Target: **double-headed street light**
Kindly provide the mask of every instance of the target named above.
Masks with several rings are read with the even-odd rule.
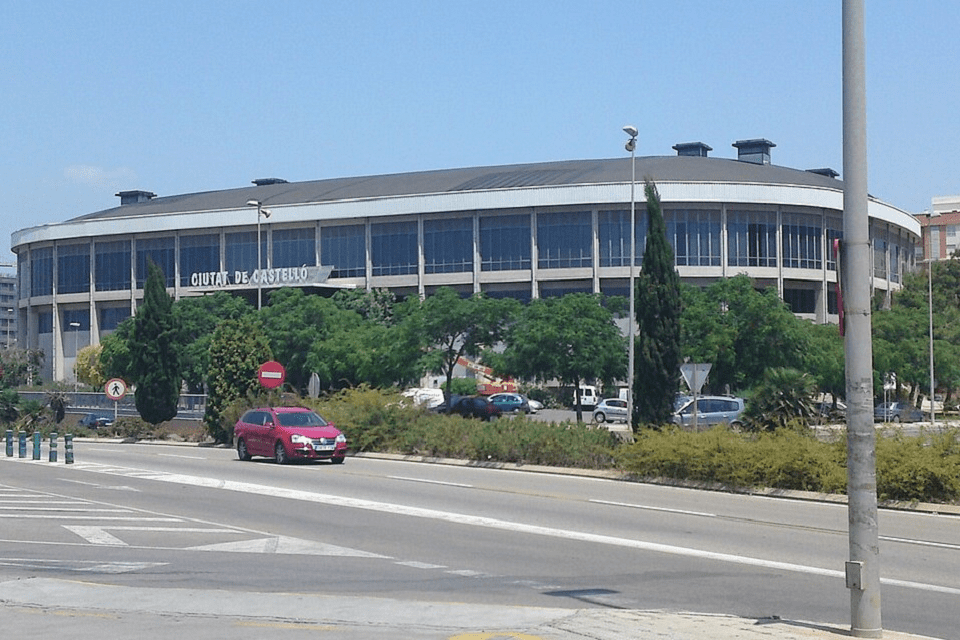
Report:
[[[257,264],[254,276],[257,281],[257,310],[261,309],[262,303],[262,279],[260,271],[262,269],[261,250],[261,225],[260,221],[261,217],[270,218],[271,211],[263,208],[261,201],[252,199],[246,202],[247,206],[257,207]]]
[[[624,148],[631,153],[630,226],[629,286],[628,350],[627,403],[628,420],[632,430],[633,420],[634,355],[635,329],[635,290],[634,273],[635,251],[635,151],[638,132],[636,126],[628,125],[623,127],[623,131],[630,137]]]
[[[927,256],[928,278],[928,301],[929,345],[929,372],[931,425],[934,429],[936,425],[935,402],[935,385],[934,352],[933,311],[932,277],[933,247],[933,241],[932,230],[928,222],[933,218],[939,216],[939,212],[931,211],[928,216],[927,234],[929,247],[929,252]]]

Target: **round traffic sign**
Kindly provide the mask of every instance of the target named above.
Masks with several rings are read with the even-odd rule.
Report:
[[[258,379],[261,385],[267,388],[276,388],[282,385],[285,379],[285,368],[279,362],[273,361],[269,361],[262,364],[258,370]]]
[[[124,397],[127,391],[127,387],[125,381],[119,378],[112,378],[104,386],[104,391],[108,398],[116,401]]]

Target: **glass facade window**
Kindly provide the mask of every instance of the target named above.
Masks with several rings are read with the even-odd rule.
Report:
[[[418,249],[417,226],[416,221],[400,221],[371,224],[371,252],[372,272],[374,276],[381,276],[414,274],[418,273]]]
[[[137,288],[143,288],[148,274],[148,261],[152,260],[163,272],[165,281],[165,287],[174,287],[176,270],[175,259],[175,239],[171,237],[156,237],[158,238],[138,239],[136,243],[137,265]]]
[[[314,227],[285,229],[272,229],[272,268],[311,266],[316,266],[316,235]]]
[[[49,296],[53,294],[53,247],[45,247],[32,250],[30,258],[31,260],[31,296]]]
[[[542,213],[537,216],[538,267],[543,269],[560,268],[579,268],[592,266],[592,224],[590,212],[564,212],[560,213]]]
[[[255,231],[231,233],[225,234],[225,269],[231,273],[236,271],[247,272],[252,272],[256,269],[257,261],[257,235]],[[261,230],[261,240],[260,255],[261,265],[265,268],[268,263],[267,252],[266,235]]]
[[[930,250],[930,259],[939,260],[941,256],[940,245],[940,226],[929,226]]]
[[[835,240],[842,240],[842,225],[839,219],[828,219],[826,231],[827,245],[827,250],[826,265],[828,270],[836,271],[837,267],[837,258],[834,247]]]
[[[62,311],[63,323],[63,332],[89,331],[89,311],[86,309],[65,309]]]
[[[890,272],[889,277],[892,282],[900,282],[901,268],[901,246],[896,241],[890,244]]]
[[[479,223],[481,271],[525,270],[531,268],[531,231],[530,216],[526,214],[481,217]]]
[[[794,314],[812,314],[816,312],[816,291],[809,289],[789,289],[785,288],[783,294],[783,299]]]
[[[696,210],[678,209],[664,212],[667,230],[667,236],[674,249],[676,266],[721,266],[721,250],[720,245],[721,223],[719,210]]]
[[[326,226],[321,231],[321,264],[332,265],[333,269],[331,273],[331,278],[347,278],[364,277],[366,273],[366,254],[365,229],[364,225]]]
[[[18,256],[17,262],[18,264],[18,291],[23,292],[29,291],[28,283],[29,283],[28,277],[29,273],[28,264],[29,266],[28,257],[28,251],[22,251]]]
[[[620,211],[600,211],[598,215],[599,267],[618,267],[629,266],[630,240],[630,211],[625,209]],[[640,264],[645,249],[647,230],[647,217],[644,209],[636,209],[635,214],[637,219],[635,223],[635,265]]]
[[[100,309],[99,322],[99,327],[101,331],[111,331],[117,328],[118,325],[130,316],[130,311],[129,307],[105,307]]]
[[[772,211],[730,211],[728,215],[727,225],[728,235],[728,266],[749,266],[774,267],[777,263],[776,222],[776,213]]]
[[[38,334],[51,334],[53,331],[53,315],[51,311],[38,312]]]
[[[81,244],[57,245],[57,290],[59,294],[88,292],[90,287],[90,246],[88,242]]]
[[[179,257],[180,271],[180,286],[190,286],[192,275],[196,273],[213,272],[220,272],[220,243],[218,234],[208,234],[204,235],[182,235],[180,239]]]
[[[809,215],[788,214],[783,216],[782,235],[782,243],[783,263],[785,267],[809,269],[822,269],[821,227],[818,217]]]
[[[99,291],[129,290],[131,282],[131,246],[130,241],[95,242],[95,288]]]
[[[874,256],[874,276],[878,278],[887,278],[887,242],[885,238],[876,237],[873,242]]]
[[[473,268],[473,218],[455,218],[450,219],[424,220],[423,225],[423,249],[426,274],[462,272],[471,272]]]

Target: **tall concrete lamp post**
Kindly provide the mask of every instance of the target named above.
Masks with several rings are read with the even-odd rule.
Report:
[[[627,412],[629,424],[633,429],[633,406],[635,331],[635,283],[634,279],[635,247],[635,185],[636,181],[635,168],[635,151],[638,132],[636,126],[628,125],[623,127],[623,130],[630,138],[625,145],[625,149],[631,153],[630,226],[629,286],[628,350],[627,403]]]
[[[932,277],[933,246],[932,230],[928,222],[934,218],[940,215],[935,212],[930,212],[928,219],[927,232],[929,247],[929,253],[927,257],[928,277],[928,312],[929,334],[929,374],[931,426],[935,428],[936,424],[935,403],[935,384],[934,351],[933,310]]]
[[[262,278],[260,272],[262,267],[261,250],[261,217],[270,218],[271,211],[263,208],[261,201],[257,200],[248,200],[245,205],[257,208],[257,264],[255,272],[255,276],[257,279],[257,310],[261,309],[262,305]]]
[[[73,330],[75,338],[74,337],[75,371],[75,395],[78,391],[78,375],[79,371],[78,348],[78,335],[81,324],[75,321],[68,324]]]

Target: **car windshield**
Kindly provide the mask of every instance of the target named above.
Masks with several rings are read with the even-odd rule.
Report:
[[[318,414],[312,411],[306,412],[278,412],[277,414],[280,425],[289,427],[298,426],[324,426],[328,423]]]

